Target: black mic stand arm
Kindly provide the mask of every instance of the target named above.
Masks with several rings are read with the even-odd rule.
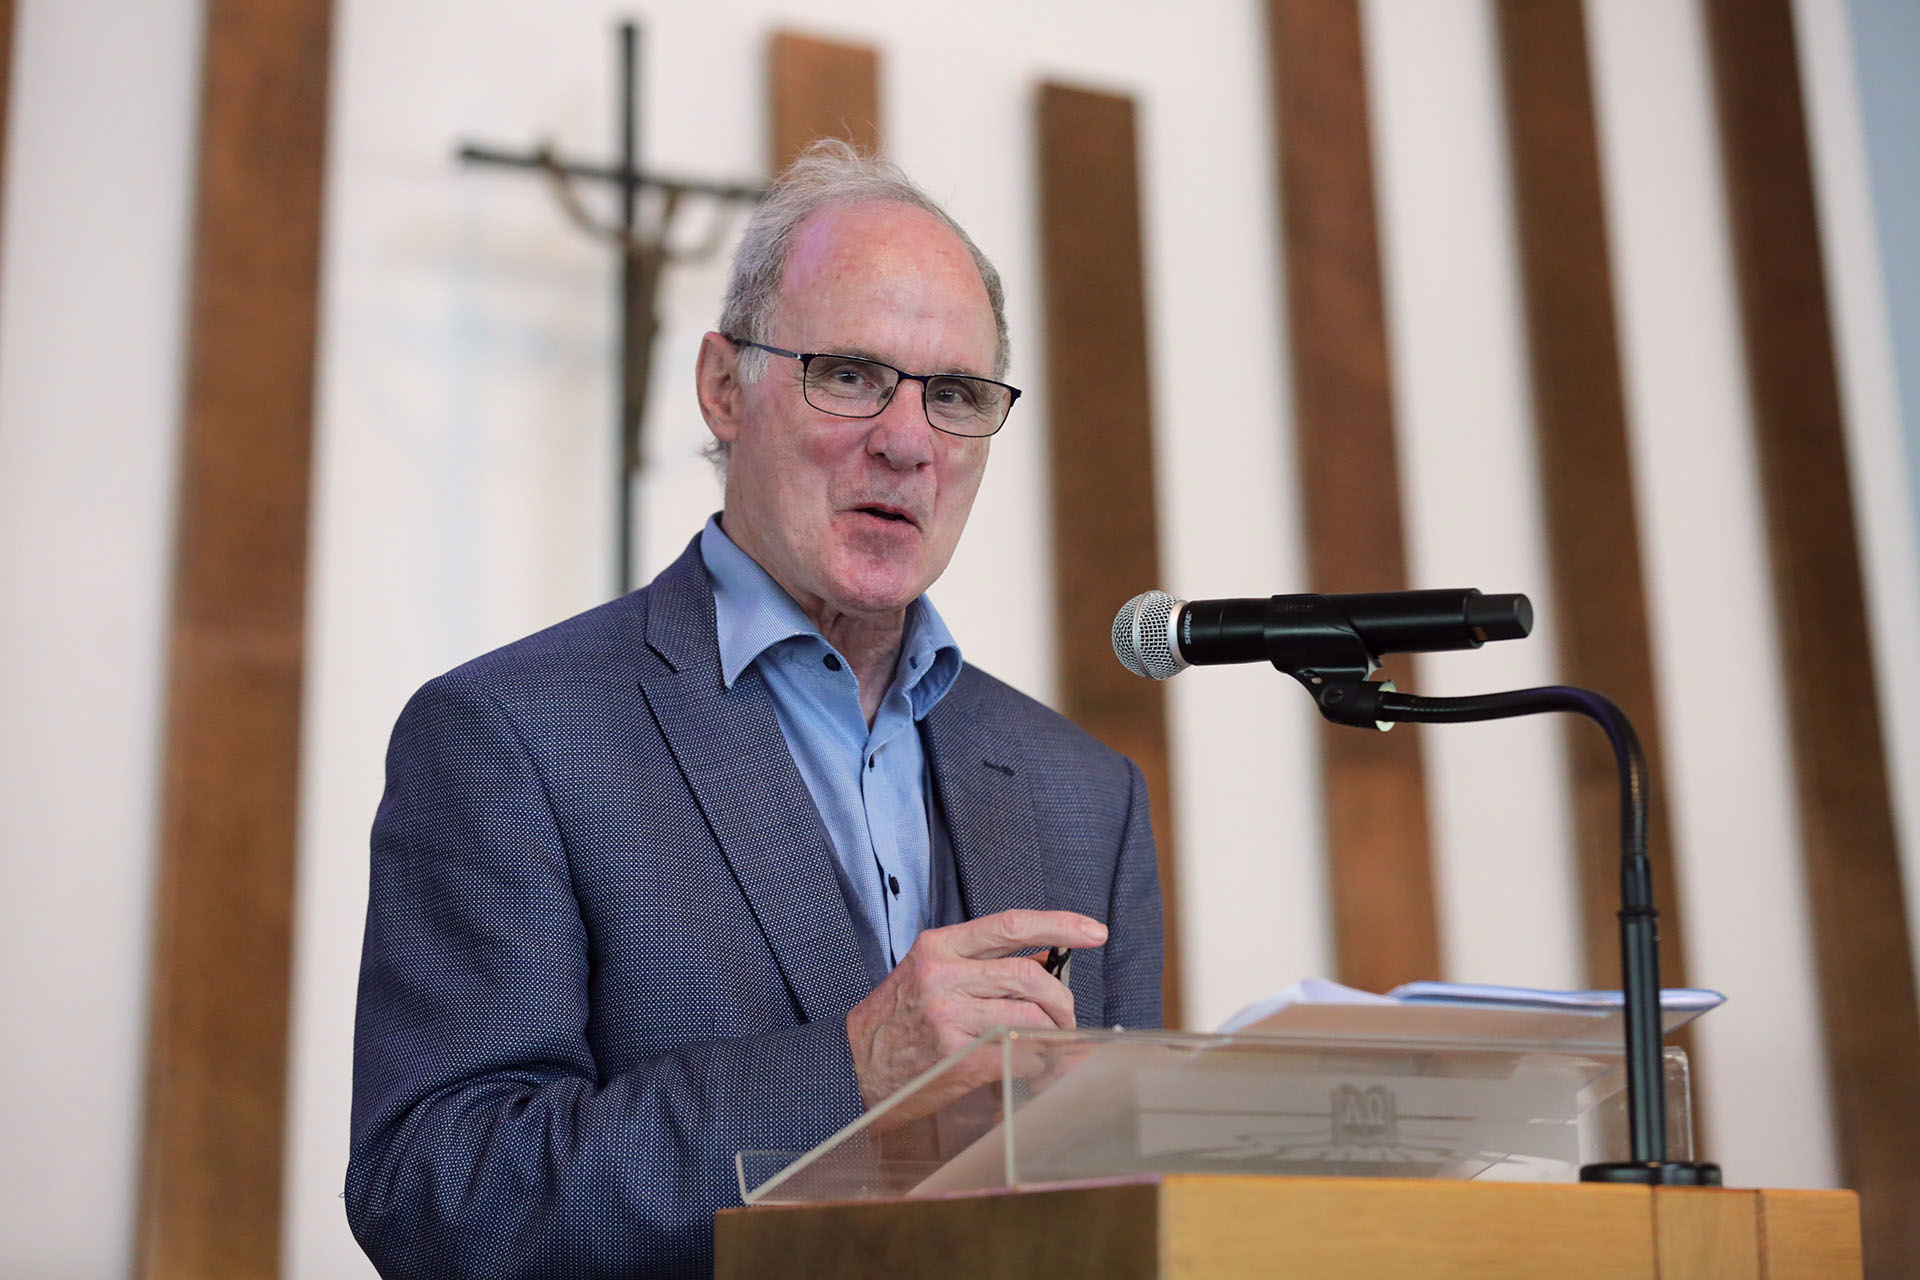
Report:
[[[1424,697],[1398,693],[1391,682],[1367,680],[1378,664],[1353,632],[1341,637],[1337,622],[1310,647],[1319,651],[1302,662],[1275,657],[1274,666],[1304,684],[1326,718],[1335,723],[1386,730],[1395,722],[1452,723],[1484,721],[1550,712],[1571,712],[1591,718],[1606,732],[1615,754],[1621,782],[1621,880],[1620,937],[1631,1160],[1583,1166],[1582,1181],[1662,1185],[1721,1185],[1721,1170],[1717,1164],[1668,1161],[1662,1044],[1657,919],[1648,854],[1648,778],[1644,754],[1628,718],[1611,700],[1595,692],[1571,686],[1551,686],[1465,697]]]

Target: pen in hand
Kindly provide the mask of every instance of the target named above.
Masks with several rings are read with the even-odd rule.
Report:
[[[1072,948],[1055,946],[1049,949],[1043,964],[1044,971],[1064,984],[1069,982]]]

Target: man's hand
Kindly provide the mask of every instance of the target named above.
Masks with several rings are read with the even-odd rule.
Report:
[[[1013,956],[1014,952],[1059,946],[1082,949],[1105,944],[1108,928],[1091,918],[1071,912],[1014,910],[920,933],[910,951],[874,992],[848,1012],[847,1024],[854,1065],[864,1101],[870,1108],[989,1028],[1071,1028],[1075,1025],[1073,996],[1066,986],[1043,971],[1041,956]]]

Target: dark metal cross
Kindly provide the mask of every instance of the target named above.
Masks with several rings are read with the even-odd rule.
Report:
[[[653,348],[659,325],[655,301],[663,270],[670,263],[710,257],[723,243],[729,205],[756,202],[765,192],[754,185],[682,179],[641,172],[638,154],[638,28],[631,20],[618,27],[621,71],[620,154],[617,165],[581,163],[563,158],[545,143],[528,153],[512,153],[472,143],[459,147],[458,159],[468,163],[538,170],[547,176],[565,213],[579,228],[620,250],[619,325],[620,390],[616,413],[616,441],[620,462],[617,479],[617,590],[631,590],[637,557],[633,494],[643,465],[642,426]],[[668,233],[688,196],[713,200],[716,212],[705,239],[688,249],[669,246]],[[620,192],[618,220],[610,225],[595,221],[579,198],[577,182],[612,183]],[[643,225],[639,197],[644,188],[660,195]]]

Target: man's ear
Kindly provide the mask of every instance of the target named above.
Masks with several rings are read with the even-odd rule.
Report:
[[[696,388],[699,405],[705,422],[716,439],[731,445],[737,434],[744,411],[745,391],[738,366],[739,352],[732,342],[718,332],[710,331],[704,335],[698,352],[696,368]]]

